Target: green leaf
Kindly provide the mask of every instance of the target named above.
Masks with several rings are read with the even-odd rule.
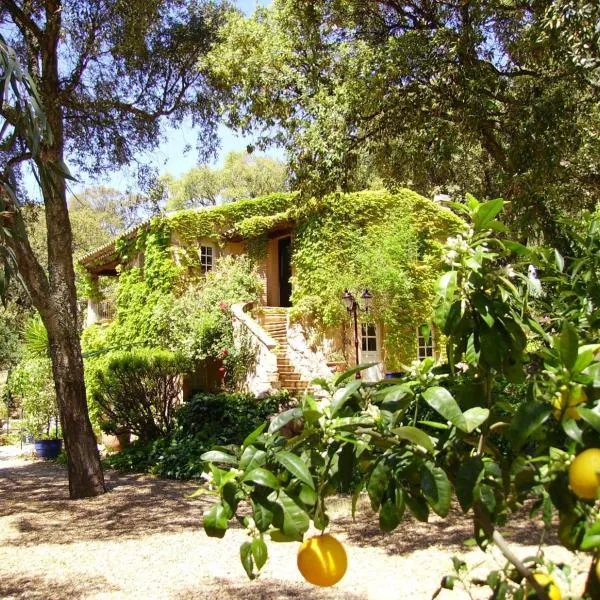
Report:
[[[575,328],[569,321],[564,321],[560,335],[556,339],[561,360],[564,366],[570,370],[573,368],[577,360],[579,347],[577,333]]]
[[[560,253],[557,249],[554,249],[555,264],[559,272],[563,272],[565,264],[563,256]]]
[[[580,444],[583,444],[582,433],[575,420],[571,419],[566,419],[561,421],[561,425],[564,431],[568,437]]]
[[[467,431],[467,424],[464,416],[455,400],[448,390],[442,387],[431,387],[424,391],[422,394],[427,403],[442,416],[463,431]]]
[[[267,453],[252,446],[247,446],[243,452],[240,459],[239,468],[245,471],[250,471],[265,464]]]
[[[367,486],[367,491],[374,511],[378,510],[388,486],[391,470],[384,460],[380,460],[373,469],[370,475]]]
[[[255,575],[253,571],[254,567],[252,553],[252,546],[250,542],[244,542],[240,547],[240,558],[244,569],[249,579],[254,579]]]
[[[334,378],[332,382],[334,387],[338,387],[342,383],[359,372],[375,366],[378,363],[366,363],[364,364],[360,364],[338,375]]]
[[[594,362],[582,372],[592,380],[591,385],[595,388],[600,388],[600,362]]]
[[[253,483],[273,489],[280,489],[280,484],[277,478],[269,471],[263,468],[259,467],[249,472],[243,477],[243,481],[247,483]]]
[[[268,550],[266,544],[262,538],[256,538],[252,540],[251,545],[252,555],[257,568],[257,570],[261,570],[267,560],[268,556]]]
[[[344,417],[333,419],[330,424],[332,428],[336,430],[354,430],[358,427],[370,427],[374,425],[374,420],[370,417]]]
[[[379,525],[381,530],[385,532],[392,532],[399,524],[400,520],[397,511],[395,503],[388,498],[381,506],[379,514]]]
[[[393,412],[400,410],[402,410],[408,406],[413,396],[413,393],[409,386],[405,384],[397,384],[384,390],[378,394],[378,398],[381,398],[381,409]]]
[[[470,433],[476,429],[488,419],[490,411],[486,408],[478,407],[474,407],[462,413],[466,422],[466,427],[465,432]]]
[[[271,503],[263,499],[253,499],[251,503],[253,512],[253,518],[256,524],[257,529],[261,532],[267,531],[273,520],[273,512],[270,507]]]
[[[504,204],[504,200],[500,199],[495,199],[482,203],[478,206],[474,215],[473,222],[475,230],[482,231],[490,228],[493,221],[496,216],[503,208]]]
[[[455,484],[456,495],[463,511],[466,512],[472,507],[474,500],[474,491],[483,472],[484,466],[480,456],[469,458],[461,464],[458,471]]]
[[[338,475],[341,492],[346,493],[351,490],[354,473],[354,469],[356,461],[355,448],[353,443],[345,443],[342,448],[339,454],[338,467]]]
[[[592,524],[586,528],[585,534],[581,543],[580,548],[583,550],[591,550],[595,548],[600,548],[600,521],[597,521]]]
[[[577,407],[577,411],[581,418],[597,432],[600,433],[600,414],[590,409],[582,407]]]
[[[516,254],[522,256],[530,256],[532,253],[531,249],[526,246],[514,241],[510,240],[504,240],[503,242],[506,248],[507,248]]]
[[[269,534],[272,540],[272,541],[280,543],[287,543],[301,541],[295,536],[289,536],[284,534],[280,529],[274,529],[270,531],[269,530]]]
[[[304,461],[298,456],[290,452],[285,451],[281,451],[276,454],[275,459],[294,476],[302,482],[314,490],[315,488],[313,480],[308,467]]]
[[[507,436],[513,447],[515,453],[519,451],[535,431],[537,431],[550,415],[551,409],[546,403],[528,402],[520,406],[511,423],[507,431]]]
[[[315,490],[303,484],[300,489],[299,498],[302,503],[308,506],[314,506],[318,499],[317,495]]]
[[[428,521],[429,512],[429,508],[427,503],[425,499],[419,496],[414,496],[407,494],[406,497],[406,504],[413,515],[418,520],[424,522]]]
[[[496,507],[496,500],[493,489],[487,484],[483,483],[479,485],[478,490],[480,501],[490,514],[494,514]]]
[[[278,431],[286,425],[291,421],[298,418],[302,418],[303,415],[301,407],[296,407],[283,412],[274,419],[271,422],[268,429],[268,433],[274,433]]]
[[[295,539],[301,541],[304,533],[308,530],[310,523],[309,517],[306,513],[292,498],[282,491],[279,494],[275,502],[281,508],[282,514],[282,522],[281,529],[284,535]]]
[[[239,460],[236,457],[221,451],[216,450],[212,450],[202,454],[200,458],[202,461],[221,464],[226,464],[237,465]]]
[[[258,438],[267,426],[267,422],[264,422],[259,426],[245,438],[241,447],[246,448],[252,445]]]
[[[418,424],[422,425],[436,429],[443,430],[447,430],[450,428],[446,423],[442,423],[434,421],[421,420],[417,422],[419,423]]]
[[[223,538],[226,532],[228,525],[228,516],[226,511],[220,503],[216,503],[210,507],[210,509],[203,514],[203,526],[206,533],[209,537]]]
[[[333,397],[331,407],[331,416],[334,417],[337,413],[343,407],[345,403],[351,396],[355,394],[362,385],[362,380],[354,380],[341,389],[337,389]]]
[[[428,435],[423,431],[417,428],[408,426],[392,429],[392,433],[396,434],[401,439],[406,440],[425,449],[429,452],[433,453],[435,449],[432,441],[429,435]]]
[[[453,296],[457,283],[457,271],[448,271],[441,276],[438,281],[437,286],[437,290],[439,295],[444,298],[450,298]]]
[[[429,463],[425,463],[421,475],[421,488],[425,497],[436,514],[443,517],[447,516],[450,508],[451,496],[451,485],[443,469],[435,466]]]
[[[595,356],[600,350],[600,344],[593,344],[589,345],[583,345],[578,348],[578,354],[577,359],[573,367],[573,371],[577,372],[581,372],[590,365],[593,361]]]

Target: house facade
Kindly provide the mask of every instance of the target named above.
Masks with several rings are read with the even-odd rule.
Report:
[[[230,309],[236,338],[250,344],[255,356],[246,375],[245,388],[259,396],[283,388],[299,394],[316,378],[330,378],[334,372],[362,363],[374,364],[362,374],[367,381],[377,381],[414,359],[438,356],[439,346],[435,333],[425,334],[420,327],[430,321],[440,244],[461,226],[459,219],[444,207],[404,189],[394,194],[384,191],[339,195],[301,203],[295,194],[281,194],[193,211],[184,211],[158,219],[167,233],[168,247],[175,265],[184,270],[188,265],[201,275],[210,272],[224,256],[252,255],[263,287],[258,302],[234,304]],[[119,273],[134,266],[143,271],[146,250],[143,240],[157,220],[128,231],[123,237],[86,255],[79,261],[93,283],[103,277],[119,277]],[[108,303],[93,296],[88,302],[87,326],[113,317]],[[209,387],[215,382],[205,367],[188,386],[195,389]],[[356,300],[356,316],[344,306],[343,295],[348,288]],[[373,297],[371,308],[365,306],[361,296],[367,287]]]

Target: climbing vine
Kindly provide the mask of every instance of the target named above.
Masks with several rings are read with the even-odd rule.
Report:
[[[327,196],[301,201],[296,193],[281,193],[200,210],[184,210],[166,218],[155,218],[132,239],[122,239],[115,245],[121,261],[130,265],[121,269],[117,299],[117,319],[107,337],[115,344],[145,339],[163,343],[173,337],[170,315],[177,313],[174,306],[191,282],[201,283],[197,248],[201,239],[222,247],[229,241],[243,241],[250,260],[258,264],[266,255],[268,234],[278,227],[293,226],[293,287],[291,316],[323,332],[347,322],[348,316],[340,298],[345,288],[359,295],[366,287],[374,295],[374,305],[371,314],[361,314],[361,319],[379,322],[384,326],[388,369],[410,361],[415,353],[415,327],[430,320],[435,281],[439,274],[441,243],[450,235],[463,227],[462,221],[448,210],[408,190],[392,193],[381,190]]]
[[[349,289],[358,297],[366,287],[374,295],[373,309],[369,314],[361,313],[361,319],[381,323],[385,329],[384,342],[387,369],[393,369],[414,359],[416,348],[416,326],[429,321],[434,297],[434,284],[440,272],[440,246],[449,235],[464,226],[461,220],[448,210],[408,190],[401,190],[393,194],[385,191],[368,191],[350,194],[334,194],[308,203],[298,210],[298,227],[294,241],[293,318],[309,319],[322,329],[338,326],[349,318],[340,298],[344,290]]]

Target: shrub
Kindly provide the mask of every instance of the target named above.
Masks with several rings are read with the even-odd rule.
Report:
[[[52,424],[58,421],[58,410],[55,391],[52,376],[50,360],[45,357],[25,356],[11,372],[7,383],[7,387],[13,402],[18,402],[23,409],[25,429],[37,439],[51,436]]]
[[[118,454],[112,456],[107,459],[108,465],[119,470],[148,471],[163,477],[178,479],[186,479],[199,478],[205,468],[200,456],[215,445],[240,444],[247,435],[266,420],[290,400],[286,392],[260,400],[249,394],[201,394],[196,395],[177,410],[175,427],[172,434],[148,443],[136,442]]]
[[[181,392],[181,374],[189,369],[188,362],[179,355],[167,351],[154,349],[140,349],[133,351],[111,353],[105,363],[104,367],[97,370],[93,376],[92,400],[99,408],[104,430],[112,432],[129,432],[135,434],[144,443],[169,434],[173,429],[176,404]]]

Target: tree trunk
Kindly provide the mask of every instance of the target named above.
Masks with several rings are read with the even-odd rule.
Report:
[[[41,68],[39,86],[47,121],[52,134],[36,159],[44,201],[47,234],[48,274],[46,278],[27,241],[16,244],[19,269],[27,284],[34,305],[40,313],[48,334],[54,380],[68,465],[70,497],[74,499],[99,495],[106,491],[96,441],[89,418],[85,390],[83,364],[79,339],[75,277],[72,259],[72,235],[66,199],[65,173],[61,172],[64,155],[64,138],[63,117],[59,101],[60,87],[57,50],[61,34],[61,8],[58,0],[47,0],[45,4],[47,25],[41,50]]]
[[[106,491],[95,437],[88,414],[83,374],[83,365],[76,323],[66,326],[57,318],[51,316],[46,319],[49,338],[53,373],[60,414],[61,425],[67,458],[70,497],[74,499],[99,495]]]

